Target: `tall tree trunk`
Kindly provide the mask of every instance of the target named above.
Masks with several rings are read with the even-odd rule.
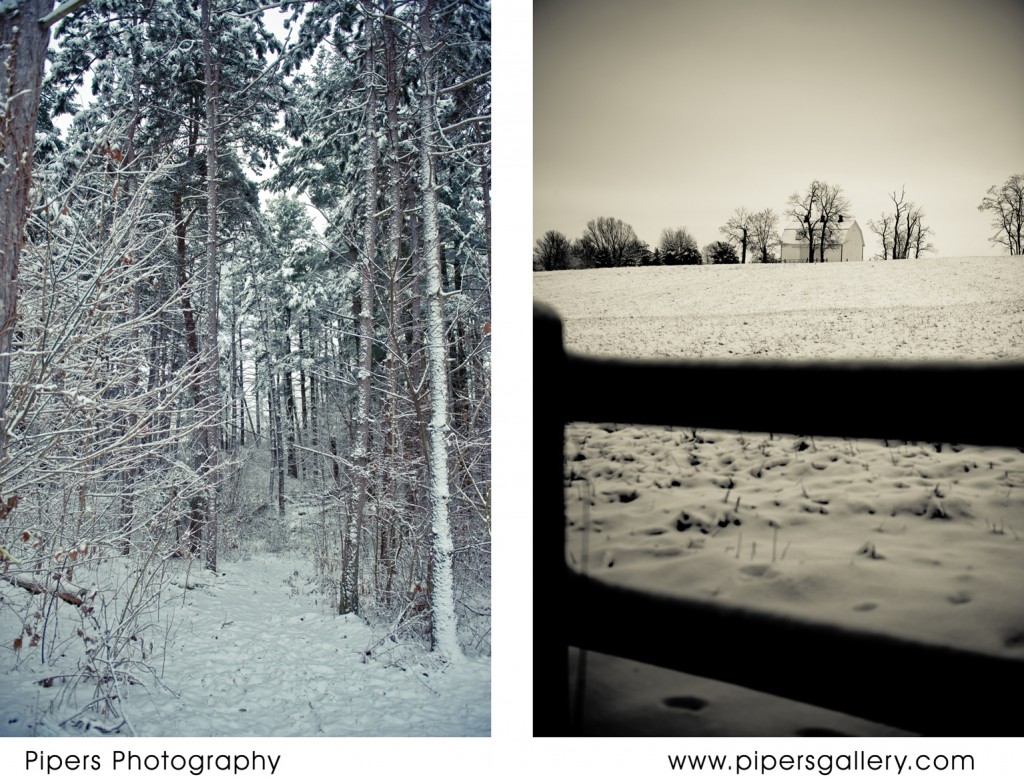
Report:
[[[232,452],[236,451],[239,443],[238,419],[238,398],[236,362],[240,359],[236,347],[235,335],[238,324],[234,286],[232,284],[231,299],[230,324],[229,380],[229,402],[228,429],[230,433],[228,445]]]
[[[255,447],[261,447],[262,443],[262,416],[263,416],[260,399],[259,363],[258,359],[253,361],[254,379],[253,385],[255,417],[253,431],[255,439]]]
[[[319,453],[320,446],[319,423],[319,406],[318,399],[319,387],[316,381],[318,367],[317,358],[319,346],[319,341],[313,328],[313,322],[311,313],[307,313],[311,347],[311,358],[313,362],[309,377],[309,406],[310,446],[313,451],[313,461],[314,469],[312,477],[318,486],[323,473],[322,465],[323,461]]]
[[[385,608],[394,604],[394,584],[399,546],[399,524],[402,518],[406,492],[406,457],[404,452],[402,414],[400,406],[402,376],[404,360],[399,338],[402,298],[408,285],[406,277],[411,270],[402,258],[402,238],[405,210],[403,181],[409,177],[407,164],[401,153],[403,141],[399,113],[401,67],[394,4],[390,3],[385,9],[385,17],[382,21],[384,55],[386,126],[389,153],[387,157],[389,213],[387,223],[385,256],[389,280],[387,303],[388,318],[387,327],[389,356],[386,365],[388,392],[384,405],[386,464],[384,475],[386,484],[382,489],[382,496],[388,496],[388,510],[380,516],[379,555],[384,564],[384,577],[380,587]]]
[[[376,255],[378,169],[378,144],[374,126],[377,110],[377,87],[375,83],[375,50],[371,32],[363,78],[367,91],[366,115],[368,126],[364,133],[363,166],[366,174],[364,191],[365,211],[363,226],[363,248],[359,259],[360,281],[358,324],[359,338],[357,380],[358,386],[357,407],[355,416],[356,434],[353,452],[354,479],[356,498],[354,513],[347,514],[347,530],[343,564],[340,613],[358,612],[358,573],[360,532],[364,525],[369,488],[369,445],[372,380],[372,342],[374,335],[373,310],[373,278]]]
[[[206,297],[207,317],[204,352],[205,416],[203,443],[205,447],[206,506],[205,511],[205,559],[207,568],[217,571],[218,501],[217,478],[219,430],[219,416],[217,412],[219,403],[218,296],[218,258],[217,253],[218,201],[217,92],[216,66],[212,49],[211,0],[202,0],[202,39],[206,108],[207,213],[207,264]]]
[[[435,42],[431,17],[433,10],[433,0],[425,0],[419,22],[419,31],[422,48],[423,93],[420,97],[420,181],[423,221],[423,246],[426,265],[426,286],[427,314],[426,337],[430,410],[427,459],[429,467],[428,497],[431,523],[431,576],[430,591],[434,646],[440,654],[450,659],[462,657],[462,651],[458,641],[454,599],[453,546],[449,515],[448,444],[448,379],[446,369],[446,350],[437,195],[434,173],[436,80],[434,58],[439,46]]]
[[[12,343],[17,320],[19,258],[24,237],[31,180],[31,168],[35,147],[35,132],[46,53],[50,29],[38,22],[52,10],[54,0],[23,0],[10,9],[7,2],[0,13],[0,104],[5,108],[0,114],[0,244],[0,469],[4,462],[6,447],[6,412]]]
[[[183,195],[181,190],[176,190],[172,197],[172,215],[174,219],[177,282],[181,299],[181,308],[185,332],[186,365],[192,374],[191,383],[193,409],[199,411],[204,409],[203,369],[200,354],[198,330],[191,298],[187,264],[187,227],[192,215],[186,217],[183,213]],[[189,553],[194,556],[199,554],[202,535],[202,520],[199,497],[191,497],[186,537]],[[194,453],[192,466],[198,472],[202,471],[204,455],[199,446]],[[203,434],[201,430],[199,439],[201,444]]]
[[[291,370],[292,350],[290,333],[291,325],[291,309],[285,306],[283,329],[284,336],[283,355],[284,364],[283,373],[283,398],[285,405],[285,427],[287,431],[287,454],[288,476],[298,479],[298,461],[296,445],[297,427],[297,419],[294,392],[293,375]]]
[[[269,367],[267,373],[267,400],[268,436],[271,466],[268,487],[268,501],[272,503],[277,495],[279,516],[283,517],[283,495],[284,475],[282,443],[279,433],[279,423],[278,404],[276,388],[277,384],[277,374],[273,367]]]
[[[309,410],[307,394],[307,377],[305,367],[305,346],[303,336],[303,328],[300,322],[297,332],[299,347],[298,355],[299,359],[299,374],[300,382],[299,386],[300,394],[301,420],[301,425],[299,429],[299,442],[302,443],[302,436],[308,432],[309,418]]]
[[[481,191],[486,242],[487,300],[491,302],[492,256],[492,226],[491,203],[491,169],[490,154],[481,151]],[[488,142],[490,137],[488,133]]]
[[[239,400],[238,422],[240,441],[240,445],[244,448],[246,444],[246,419],[249,415],[249,411],[245,387],[244,366],[245,355],[243,337],[243,323],[241,318],[238,325],[237,340],[237,356],[238,354],[236,383]],[[255,424],[253,424],[253,434],[255,434]]]
[[[271,376],[271,380],[273,388],[270,395],[273,416],[272,435],[277,456],[276,461],[277,472],[276,470],[277,485],[276,490],[278,519],[282,522],[285,514],[286,494],[286,463],[285,442],[281,412],[280,388],[281,382],[279,373],[275,370]]]

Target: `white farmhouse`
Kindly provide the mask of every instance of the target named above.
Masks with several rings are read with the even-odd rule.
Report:
[[[826,249],[825,260],[829,262],[862,261],[864,257],[864,236],[856,220],[840,217],[835,237],[837,244]],[[809,243],[806,237],[800,238],[803,227],[795,222],[785,228],[782,234],[780,252],[781,262],[808,262]],[[815,232],[815,256],[818,257],[820,252],[820,232]]]

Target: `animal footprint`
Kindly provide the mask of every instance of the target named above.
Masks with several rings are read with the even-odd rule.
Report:
[[[711,524],[703,518],[687,511],[682,511],[676,519],[676,527],[677,531],[683,532],[695,526],[702,534],[708,534],[711,527]]]
[[[879,553],[873,543],[867,542],[857,552],[857,554],[876,560],[882,560],[886,557]]]

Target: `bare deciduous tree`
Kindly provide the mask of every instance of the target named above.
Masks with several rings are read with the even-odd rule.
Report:
[[[779,248],[781,241],[779,234],[779,217],[770,207],[752,214],[750,235],[753,245],[757,262],[763,263],[774,262],[776,257],[775,252]]]
[[[905,259],[909,257],[912,249],[916,258],[923,252],[934,251],[934,247],[926,240],[934,231],[924,223],[925,216],[923,208],[905,198],[905,185],[898,194],[894,191],[889,195],[894,205],[894,212],[882,214],[878,220],[869,220],[868,227],[878,236],[882,246],[882,258]]]
[[[725,225],[721,227],[720,231],[727,239],[731,243],[741,247],[740,263],[746,263],[746,254],[751,228],[752,215],[743,207],[738,207]]]
[[[889,195],[894,204],[894,216],[892,246],[892,255],[894,259],[904,259],[907,255],[907,245],[909,241],[909,224],[911,220],[910,213],[913,209],[913,203],[905,201],[905,185],[901,190],[898,197],[895,191]]]
[[[996,231],[990,239],[991,243],[1005,246],[1011,255],[1024,255],[1024,196],[1024,174],[1014,174],[1009,177],[1003,185],[990,187],[978,208],[982,212],[991,212],[993,219],[992,226]]]
[[[838,232],[840,228],[840,218],[849,213],[851,207],[849,202],[843,194],[841,185],[833,185],[814,179],[804,195],[795,193],[790,196],[786,214],[796,220],[801,226],[798,236],[809,240],[808,262],[815,262],[815,248],[818,247],[818,261],[824,262],[826,250],[838,245]]]
[[[919,258],[922,252],[936,252],[936,248],[927,238],[933,234],[932,229],[924,224],[922,214],[922,219],[918,221],[916,227],[912,236],[911,245],[914,251],[914,257]]]
[[[588,222],[585,230],[577,245],[577,251],[588,266],[595,267],[611,267],[636,265],[641,258],[638,253],[643,246],[631,226],[616,218],[600,217]]]
[[[568,269],[571,256],[571,243],[563,233],[552,230],[545,233],[543,237],[537,241],[534,251],[534,270],[539,271]]]
[[[892,245],[893,216],[889,214],[884,214],[877,220],[869,220],[867,224],[868,228],[874,232],[878,236],[882,246],[882,254],[881,259],[885,260],[889,259],[889,255]]]
[[[67,677],[69,687],[79,680],[95,685],[92,702],[114,714],[120,709],[117,689],[146,667],[142,638],[149,622],[150,581],[176,551],[188,504],[206,491],[205,481],[181,461],[182,443],[193,441],[212,421],[200,415],[188,415],[194,362],[174,371],[167,365],[174,360],[160,337],[173,309],[173,300],[159,294],[161,279],[172,274],[173,256],[164,251],[169,226],[166,215],[151,213],[150,193],[175,173],[170,159],[144,161],[135,172],[137,186],[126,196],[123,178],[104,164],[110,159],[90,153],[91,163],[76,171],[58,166],[37,173],[37,185],[46,196],[29,217],[23,254],[17,345],[11,360],[9,403],[4,421],[10,435],[9,457],[0,468],[0,481],[8,498],[0,511],[0,538],[8,549],[1,578],[25,591],[28,602],[18,608],[26,616],[41,615],[38,600],[58,599],[66,611],[61,620],[81,623],[78,635],[84,643],[78,675]],[[45,620],[26,620],[25,632],[46,663],[73,653],[67,642],[57,642],[56,612]],[[108,560],[137,553],[136,566],[116,569],[123,574],[86,592],[78,583],[93,583]],[[120,135],[128,123],[113,116],[95,148]],[[104,624],[112,593],[120,594],[114,623]]]
[[[849,201],[842,193],[841,186],[823,183],[819,191],[819,203],[821,232],[820,251],[819,260],[824,263],[826,250],[831,249],[839,245],[838,237],[844,215],[848,215],[851,208]]]
[[[746,250],[748,246],[753,250],[755,262],[764,263],[773,262],[775,258],[774,252],[780,244],[780,238],[778,232],[779,217],[770,207],[757,212],[748,212],[741,206],[720,230],[732,244],[739,244],[742,248],[741,262],[746,263]]]
[[[818,230],[818,223],[821,215],[818,206],[819,192],[823,185],[820,181],[814,179],[804,196],[797,193],[792,193],[788,200],[786,215],[794,219],[801,227],[798,233],[798,237],[807,239],[809,243],[808,262],[814,262],[815,244],[816,237],[820,237]]]

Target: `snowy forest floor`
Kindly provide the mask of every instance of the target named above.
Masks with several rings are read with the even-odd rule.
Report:
[[[77,673],[75,621],[68,616],[52,633],[47,661],[41,661],[44,648],[27,646],[13,652],[11,640],[22,632],[15,610],[0,610],[0,638],[4,639],[0,669],[0,736],[59,736],[101,734],[153,736],[472,736],[490,734],[490,657],[475,655],[447,665],[413,641],[392,638],[389,626],[374,626],[353,615],[339,616],[318,587],[311,557],[295,540],[277,552],[256,551],[222,562],[218,574],[204,570],[199,562],[175,559],[165,563],[162,588],[149,604],[144,655],[131,668],[136,685],[119,684],[114,714],[104,717],[85,709],[95,695],[92,683],[82,680],[72,689],[61,683]],[[23,599],[24,591],[0,582],[0,591],[7,600]],[[122,580],[133,562],[114,559],[107,569],[112,577],[120,567]],[[285,518],[294,529],[304,511],[293,505]],[[75,610],[58,602],[68,615]]]

